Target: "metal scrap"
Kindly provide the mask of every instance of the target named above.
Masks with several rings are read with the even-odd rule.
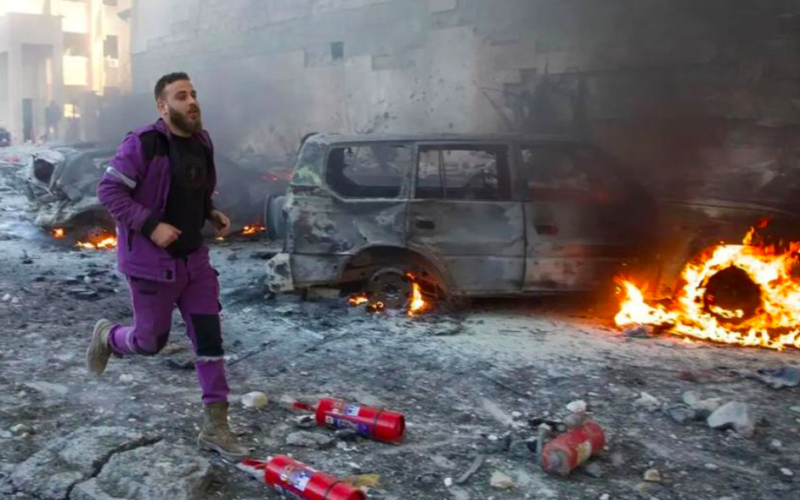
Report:
[[[478,455],[474,460],[470,466],[460,477],[455,480],[455,484],[463,484],[467,482],[474,474],[478,472],[485,462],[486,458],[484,455]]]

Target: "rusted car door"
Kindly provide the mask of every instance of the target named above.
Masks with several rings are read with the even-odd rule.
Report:
[[[406,212],[411,173],[415,158],[413,144],[386,142],[362,142],[326,144],[322,140],[312,139],[304,146],[286,206],[287,214],[287,234],[286,251],[292,253],[294,282],[327,284],[338,281],[342,274],[341,266],[364,249],[373,246],[404,247],[406,242]]]
[[[447,273],[453,294],[499,294],[520,292],[522,285],[525,246],[523,213],[520,201],[514,197],[512,188],[514,180],[510,166],[511,150],[508,144],[444,143],[419,144],[417,167],[414,179],[415,189],[409,205],[408,226],[409,246],[438,261]]]
[[[531,292],[548,292],[593,290],[608,285],[613,277],[630,257],[642,231],[646,206],[636,206],[637,193],[621,177],[609,160],[594,148],[572,143],[544,143],[521,143],[516,156],[522,180],[527,239],[524,290]]]
[[[332,144],[328,151],[325,173],[325,180],[330,193],[321,199],[312,209],[307,220],[310,224],[306,239],[319,245],[307,253],[320,252],[342,255],[353,254],[366,247],[380,245],[402,246],[405,242],[404,235],[408,181],[413,163],[413,146],[409,144],[375,142],[375,143]]]

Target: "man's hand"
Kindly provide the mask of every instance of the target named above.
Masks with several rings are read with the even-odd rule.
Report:
[[[153,231],[150,238],[156,245],[162,248],[166,248],[178,239],[182,232],[170,224],[164,223],[159,223]]]
[[[226,215],[221,212],[217,210],[212,210],[210,216],[210,220],[213,224],[217,230],[217,236],[222,237],[227,236],[230,230],[231,225],[231,221]]]

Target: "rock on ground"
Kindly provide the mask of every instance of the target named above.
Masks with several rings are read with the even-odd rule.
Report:
[[[670,407],[665,410],[665,413],[671,417],[674,421],[680,424],[684,424],[692,421],[697,418],[697,412],[693,409],[686,405],[682,405],[678,404]]]
[[[494,471],[490,479],[490,484],[492,488],[504,490],[514,488],[515,484],[511,478],[505,474],[499,471]]]
[[[194,448],[162,442],[156,444],[114,455],[98,476],[76,486],[69,500],[199,500],[205,497],[206,491],[213,479],[213,466]]]
[[[335,439],[327,435],[308,431],[298,431],[288,435],[286,441],[288,445],[309,448],[324,448],[332,445]]]
[[[661,483],[662,479],[660,472],[656,469],[648,469],[644,474],[644,481],[646,482]]]
[[[701,399],[697,393],[693,391],[687,391],[682,395],[683,402],[696,412],[703,418],[707,418],[712,413],[722,406],[722,399],[720,398]]]
[[[11,477],[12,484],[20,491],[44,500],[65,500],[74,486],[98,473],[102,467],[114,453],[130,449],[147,444],[149,440],[143,435],[128,429],[117,427],[85,427],[78,430],[62,438],[56,439],[51,445],[35,454],[17,467]]]
[[[753,436],[755,429],[755,418],[751,412],[749,406],[741,402],[733,401],[724,405],[712,413],[707,420],[709,426],[716,429],[723,429],[732,428],[741,435],[748,438]]]
[[[661,407],[661,402],[655,397],[647,393],[643,392],[640,394],[640,398],[634,401],[634,406],[638,408],[642,408],[648,411],[652,412],[657,410]]]

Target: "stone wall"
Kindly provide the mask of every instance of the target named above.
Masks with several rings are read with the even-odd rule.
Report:
[[[641,179],[666,196],[734,196],[743,199],[792,197],[797,159],[797,128],[800,112],[800,1],[786,0],[414,0],[173,0],[167,8],[160,0],[138,0],[134,12],[134,89],[147,94],[160,74],[179,69],[189,71],[201,91],[208,124],[223,151],[291,158],[301,136],[310,131],[373,133],[378,132],[567,132],[589,137],[622,158]]]

